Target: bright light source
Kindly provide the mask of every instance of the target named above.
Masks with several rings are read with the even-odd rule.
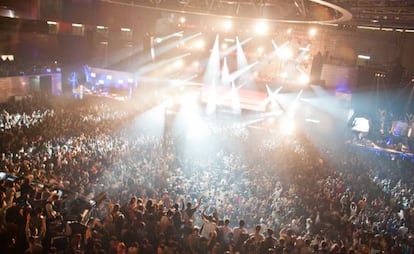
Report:
[[[107,75],[106,77],[108,80],[112,80],[112,76],[111,75]]]
[[[262,47],[258,47],[256,51],[258,55],[262,55],[264,51],[264,48]]]
[[[353,122],[352,125],[352,130],[354,131],[368,133],[370,129],[369,119],[362,117],[356,117]]]
[[[376,27],[364,26],[357,26],[358,29],[375,30],[380,30],[380,27]]]
[[[292,134],[296,129],[296,125],[294,121],[295,120],[291,118],[287,118],[283,120],[280,127],[281,128],[281,132],[285,134]]]
[[[266,23],[262,21],[261,21],[257,23],[256,22],[255,31],[256,33],[260,35],[265,35],[268,31],[269,28],[267,23]]]
[[[178,69],[179,68],[183,67],[184,63],[185,62],[181,59],[178,60],[174,62],[174,67]]]
[[[289,34],[291,34],[293,30],[291,29],[293,28],[288,28],[290,29],[287,29],[286,33]]]
[[[320,120],[307,118],[306,117],[305,121],[311,123],[315,123],[316,124],[320,123]]]
[[[98,84],[104,84],[104,80],[100,80],[99,79]]]
[[[224,50],[228,48],[228,44],[226,43],[222,43],[221,48],[222,49]]]
[[[96,27],[96,28],[102,30],[106,28],[107,27],[99,25],[97,26]]]
[[[53,21],[47,21],[47,24],[50,25],[57,25],[57,22]]]
[[[276,122],[276,121],[275,117],[270,117],[268,118],[267,119],[267,123],[272,124]]]
[[[74,27],[83,27],[83,25],[82,24],[74,23],[71,25]]]
[[[118,84],[123,84],[125,82],[122,80],[118,80]]]
[[[194,61],[192,65],[194,65],[192,66],[198,68],[200,65],[201,64],[197,61]]]
[[[96,76],[96,73],[92,72],[91,72],[90,76],[93,78],[97,77]]]
[[[161,38],[155,38],[154,42],[156,43],[160,43],[164,40]]]
[[[133,83],[134,80],[131,78],[129,78],[128,81],[129,83]]]
[[[231,21],[229,20],[225,20],[227,21],[224,21],[223,25],[224,29],[228,31],[229,30],[231,29],[233,25]]]
[[[183,15],[181,18],[180,16],[179,22],[181,23],[185,23],[186,21],[186,19]]]
[[[121,28],[121,31],[125,32],[129,32],[132,30],[129,28]]]
[[[281,49],[280,47],[277,53],[277,54],[280,59],[287,60],[292,58],[293,56],[293,52],[291,48],[287,47],[282,47]]]
[[[287,78],[287,73],[286,72],[282,72],[280,75],[280,77],[284,79]]]
[[[310,81],[310,80],[309,76],[303,73],[300,75],[298,82],[299,82],[299,83],[304,85],[309,83]]]
[[[358,59],[369,60],[370,60],[370,56],[364,55],[358,55]]]
[[[317,33],[317,29],[315,28],[311,28],[309,31],[309,36],[314,37]]]
[[[194,43],[194,47],[198,49],[204,49],[205,45],[205,41],[201,39],[199,40],[198,40]]]

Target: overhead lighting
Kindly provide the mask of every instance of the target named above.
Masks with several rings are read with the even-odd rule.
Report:
[[[256,22],[255,30],[257,34],[262,35],[266,34],[268,31],[268,24],[262,21],[261,21],[257,23]]]
[[[230,20],[226,20],[225,22],[224,20],[223,26],[225,30],[230,30],[231,29],[233,25],[231,21]]]
[[[82,24],[74,23],[71,25],[74,27],[83,27],[83,25]]]
[[[393,28],[381,28],[382,31],[393,31]]]
[[[414,30],[412,29],[406,29],[405,32],[412,33],[414,33]]]
[[[121,28],[121,31],[125,32],[129,32],[132,30],[129,28]]]
[[[395,29],[395,31],[400,32],[404,32],[404,29]]]
[[[57,22],[53,21],[47,21],[47,24],[50,25],[57,25]]]
[[[314,37],[317,33],[317,29],[315,28],[311,28],[309,31],[309,36]]]
[[[99,25],[97,26],[96,27],[96,28],[102,30],[107,28],[104,26]]]
[[[358,55],[358,59],[369,60],[370,60],[370,56],[364,55]]]
[[[337,27],[338,25],[339,24],[331,23],[322,23],[322,25],[331,26]]]
[[[356,27],[360,29],[373,30],[380,30],[380,28],[378,27],[362,26],[358,26]]]

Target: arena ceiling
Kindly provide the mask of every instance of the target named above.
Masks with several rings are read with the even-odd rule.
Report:
[[[341,24],[353,26],[368,26],[411,29],[409,28],[414,28],[414,0],[308,0],[102,0],[100,1],[113,3],[137,5],[142,7],[183,13],[214,16],[214,15],[235,17],[244,19],[257,18],[278,22],[297,23],[328,23]]]

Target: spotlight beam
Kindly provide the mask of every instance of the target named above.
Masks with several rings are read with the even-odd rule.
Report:
[[[175,49],[177,45],[184,43],[197,37],[201,35],[202,33],[200,32],[195,34],[194,34],[182,39],[177,42],[172,42],[168,44],[162,46],[154,50],[154,57],[156,58],[170,51],[171,50]],[[151,56],[147,55],[144,56],[139,58],[138,61],[135,62],[135,66],[140,66],[145,64],[151,61],[152,60]]]
[[[251,69],[256,65],[259,63],[257,62],[255,62],[245,67],[230,74],[229,77],[230,82],[232,82],[238,78]],[[240,85],[243,86],[244,86],[244,84]]]
[[[237,49],[238,45],[241,46],[242,46],[247,43],[251,41],[254,38],[250,37],[245,40],[241,42],[235,44],[229,47],[224,51],[220,54],[220,58],[221,58],[225,57],[229,55],[234,51]],[[238,37],[237,40],[238,42]]]
[[[267,85],[266,84],[266,88],[268,95],[268,96],[263,102],[264,106],[265,105],[270,102],[272,105],[273,106],[277,104],[284,112],[284,108],[279,102],[276,98],[276,95],[281,91],[283,87],[282,86],[278,88],[273,92],[271,90],[269,86]]]
[[[170,63],[188,56],[192,54],[190,53],[186,53],[176,57],[168,59],[152,64],[147,65],[143,67],[137,72],[134,74],[137,74],[139,76],[150,72],[157,69],[166,64]]]
[[[289,45],[290,42],[288,41],[284,42],[281,46],[278,46],[274,40],[271,41],[274,48],[276,52],[282,49],[288,45]]]
[[[178,32],[177,32],[170,34],[167,35],[162,37],[158,37],[155,39],[155,43],[160,43],[165,41],[171,38],[178,37],[182,37],[184,32],[185,31],[180,31]]]

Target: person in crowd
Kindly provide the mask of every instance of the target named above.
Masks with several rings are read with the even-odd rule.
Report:
[[[66,250],[67,253],[117,253],[119,243],[124,243],[120,253],[235,253],[245,251],[252,253],[411,253],[414,245],[414,186],[411,180],[414,175],[412,162],[407,159],[392,158],[342,144],[312,140],[301,134],[286,136],[276,132],[265,140],[260,139],[245,128],[225,130],[213,125],[215,141],[223,147],[211,153],[206,150],[202,157],[180,151],[182,138],[169,135],[158,137],[137,132],[136,120],[143,109],[130,108],[125,104],[100,99],[71,102],[42,100],[34,97],[27,101],[6,103],[1,110],[3,122],[0,133],[0,167],[7,177],[0,179],[0,253],[35,252],[41,248],[46,252]],[[86,226],[86,231],[71,230],[56,223],[56,217],[60,223]],[[71,199],[82,200],[85,205],[70,207]],[[216,209],[211,215],[207,214],[208,204]],[[254,145],[258,152],[242,150]],[[202,203],[206,205],[200,217],[198,211]],[[63,196],[57,196],[56,189],[65,190]],[[267,232],[266,238],[260,233]]]

